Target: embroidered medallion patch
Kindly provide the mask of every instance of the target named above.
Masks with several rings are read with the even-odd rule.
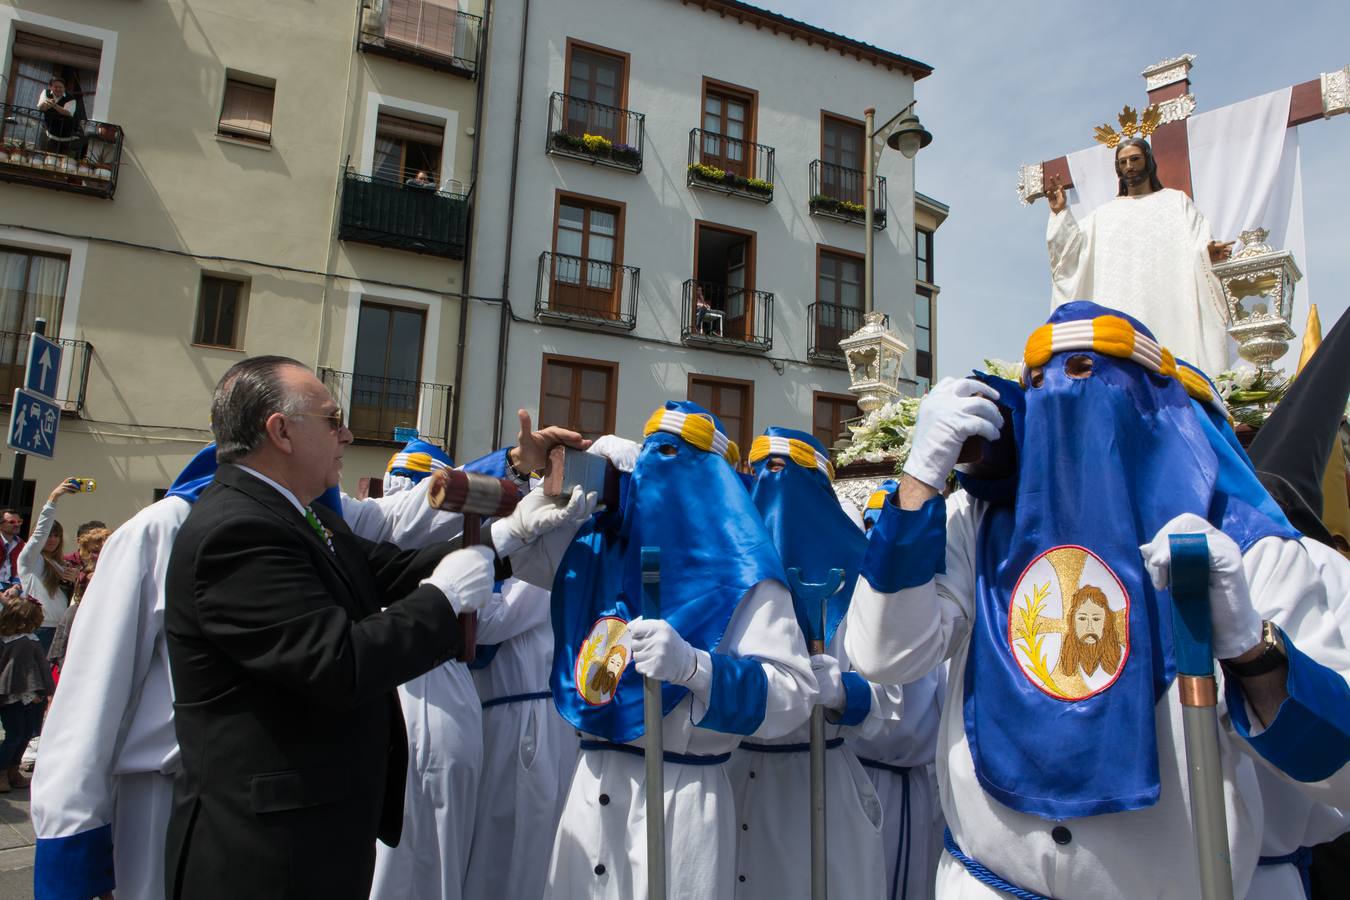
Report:
[[[605,616],[597,620],[579,648],[575,665],[574,680],[578,692],[586,703],[593,706],[604,706],[613,700],[620,679],[631,658],[630,639],[627,622],[615,616]]]
[[[1033,685],[1054,698],[1069,701],[1087,699],[1109,688],[1116,681],[1129,655],[1129,622],[1130,600],[1119,578],[1102,559],[1083,547],[1068,545],[1049,549],[1031,562],[1017,581],[1009,609],[1008,640],[1018,667]]]

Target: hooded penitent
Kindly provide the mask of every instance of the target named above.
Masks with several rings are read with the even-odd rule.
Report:
[[[419,439],[411,440],[398,452],[391,457],[386,468],[385,489],[388,493],[390,486],[390,476],[399,476],[407,478],[415,484],[419,482],[437,470],[453,468],[453,462],[442,450],[434,445]]]
[[[1202,515],[1246,550],[1260,537],[1297,535],[1259,484],[1216,405],[1210,384],[1194,370],[1178,364],[1139,321],[1088,301],[1064,303],[1027,341],[1023,387],[992,380],[1014,417],[1018,459],[1015,477],[971,490],[993,503],[980,523],[977,554],[977,607],[965,674],[964,721],[978,779],[992,796],[1014,809],[1048,818],[1081,817],[1147,807],[1159,800],[1159,772],[1154,708],[1174,678],[1169,593],[1155,591],[1143,568],[1138,548],[1183,511]]]
[[[216,457],[216,443],[208,444],[194,456],[176,478],[166,493],[166,497],[178,497],[194,504],[205,489],[209,487],[214,480],[218,465]],[[343,514],[340,489],[334,486],[323,493],[315,502],[323,504],[339,515]]]
[[[869,495],[862,513],[863,520],[867,528],[873,527],[879,518],[884,504],[898,488],[898,482],[893,479],[887,479],[880,484],[878,488]]]
[[[651,416],[645,429],[645,440],[632,474],[623,478],[619,510],[606,510],[584,525],[562,561],[553,586],[552,613],[555,641],[551,686],[558,711],[581,731],[623,743],[643,735],[642,679],[632,667],[626,628],[643,611],[639,553],[644,545],[660,548],[660,614],[695,648],[713,653],[713,687],[708,709],[698,726],[731,733],[752,733],[765,715],[766,683],[760,663],[714,653],[743,596],[761,580],[785,580],[777,554],[733,466],[740,454],[715,416],[692,402],[668,402]],[[688,692],[682,685],[663,685],[663,711],[670,712]]]
[[[797,568],[804,583],[823,583],[832,568],[844,571],[843,587],[826,601],[824,620],[824,641],[829,647],[836,629],[846,613],[867,545],[866,536],[847,518],[832,487],[834,471],[824,447],[813,436],[797,430],[772,427],[753,441],[749,458],[754,472],[750,496],[761,516],[785,569]],[[808,612],[793,592],[794,609],[805,636],[811,637]],[[786,463],[780,471],[770,471],[769,456],[781,457]]]

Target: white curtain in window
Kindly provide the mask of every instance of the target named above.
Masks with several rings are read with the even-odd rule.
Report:
[[[402,142],[393,139],[377,135],[371,176],[376,179],[395,181],[401,181],[402,149]]]

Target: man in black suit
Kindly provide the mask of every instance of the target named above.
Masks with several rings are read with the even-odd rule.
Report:
[[[310,370],[284,357],[256,357],[233,366],[216,388],[211,411],[220,469],[186,520],[175,542],[168,569],[165,612],[182,770],[176,781],[166,849],[166,891],[172,898],[367,897],[377,839],[398,843],[408,746],[394,687],[457,654],[461,639],[456,614],[476,610],[491,597],[494,552],[484,546],[452,551],[448,543],[412,553],[357,538],[337,516],[311,503],[337,483],[344,449],[352,440],[337,403]],[[594,497],[566,505],[535,502],[496,529],[520,547],[547,530],[588,516]]]

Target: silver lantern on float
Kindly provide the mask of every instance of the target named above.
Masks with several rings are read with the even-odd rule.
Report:
[[[1229,260],[1213,266],[1213,271],[1222,286],[1229,314],[1229,333],[1237,343],[1239,355],[1259,369],[1269,371],[1272,363],[1283,356],[1295,335],[1291,326],[1295,285],[1303,277],[1290,251],[1274,249],[1265,242],[1269,232],[1262,227],[1243,231],[1239,236],[1244,248]]]

